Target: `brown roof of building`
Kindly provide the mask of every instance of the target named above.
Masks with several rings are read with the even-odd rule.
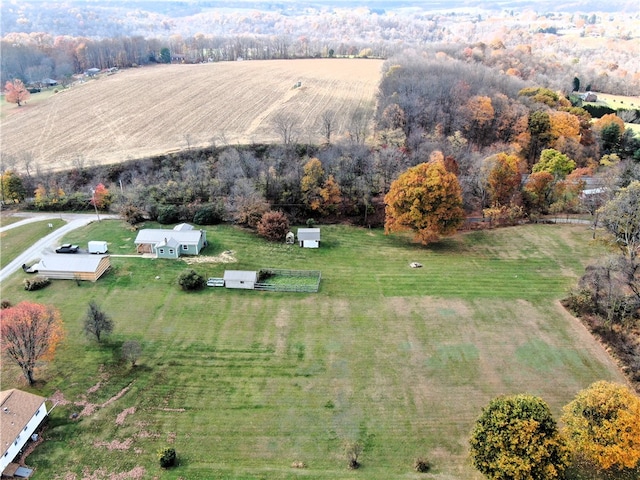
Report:
[[[0,454],[4,454],[44,402],[46,398],[16,389],[12,389],[0,392]]]

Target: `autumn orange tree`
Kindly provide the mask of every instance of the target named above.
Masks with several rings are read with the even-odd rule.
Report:
[[[553,199],[554,178],[552,174],[546,171],[541,171],[530,174],[523,188],[524,197],[525,203],[529,211],[546,214]]]
[[[485,161],[490,165],[490,169],[487,180],[489,193],[491,198],[492,205],[508,205],[519,190],[522,176],[520,169],[520,160],[517,156],[503,152],[489,158]]]
[[[63,330],[62,321],[59,313],[54,307],[24,301],[12,307],[0,310],[0,344],[4,355],[20,367],[26,379],[31,386],[34,382],[34,371],[38,361],[52,359],[56,349],[63,336]]]
[[[320,195],[322,199],[322,204],[321,209],[323,213],[336,213],[342,201],[341,188],[332,174],[327,179],[320,190]]]
[[[565,425],[563,432],[569,447],[577,459],[585,461],[603,471],[619,471],[640,467],[640,398],[625,386],[600,380],[578,393],[574,400],[565,407],[562,419]]]
[[[416,240],[424,244],[438,240],[440,236],[453,234],[464,221],[464,212],[462,208],[461,188],[456,175],[447,171],[442,154],[434,155],[429,162],[420,164],[407,170],[392,183],[389,191],[385,197],[385,233],[389,233],[410,230],[414,231]]]
[[[312,210],[320,210],[322,199],[321,192],[322,184],[325,173],[320,160],[316,158],[311,158],[303,167],[304,174],[301,180],[301,191],[306,205]]]
[[[19,79],[15,79],[12,81],[7,81],[5,85],[5,100],[10,103],[15,103],[19,106],[26,102],[30,97],[30,93],[25,86],[23,82]]]

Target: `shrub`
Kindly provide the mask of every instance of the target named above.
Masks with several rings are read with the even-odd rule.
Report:
[[[161,468],[168,468],[172,467],[176,464],[177,456],[174,448],[164,448],[158,452],[158,457]]]
[[[178,207],[174,205],[166,205],[159,207],[158,212],[157,221],[162,224],[170,224],[178,222],[180,218],[180,213]]]
[[[188,271],[183,273],[179,277],[178,282],[182,289],[186,291],[190,291],[202,289],[205,284],[205,278],[193,270]]]
[[[51,283],[49,279],[45,277],[41,276],[37,276],[31,279],[24,279],[23,283],[25,290],[29,291],[33,291],[45,288],[47,286]]]
[[[562,303],[565,307],[577,316],[581,316],[587,314],[594,314],[597,310],[597,306],[591,293],[587,289],[571,290],[568,296]]]
[[[361,465],[359,461],[359,457],[363,450],[363,446],[358,441],[353,443],[347,443],[345,447],[345,451],[348,461],[348,467],[353,470],[358,469]]]
[[[263,214],[261,219],[257,225],[257,231],[260,236],[272,241],[281,241],[285,239],[290,227],[288,218],[282,211],[268,211]]]
[[[123,343],[122,348],[122,356],[124,360],[130,362],[131,366],[134,367],[142,351],[140,343],[134,340],[128,340]]]
[[[222,222],[224,218],[224,207],[220,204],[215,204],[213,203],[211,204],[202,205],[195,213],[193,218],[193,222],[198,225],[214,225],[218,224]]]
[[[4,300],[0,301],[0,309],[4,309],[9,308],[12,306],[11,302],[7,300]]]
[[[131,204],[125,204],[120,209],[119,214],[125,221],[131,225],[135,225],[145,220],[145,212],[141,209]]]
[[[429,461],[423,458],[417,458],[414,462],[414,469],[415,471],[420,473],[424,473],[428,472],[431,468],[431,465]]]

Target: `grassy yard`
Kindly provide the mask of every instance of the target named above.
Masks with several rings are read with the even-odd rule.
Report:
[[[202,254],[214,260],[223,252],[232,251],[236,264],[184,262],[112,256],[113,270],[95,284],[57,281],[43,291],[27,292],[21,289],[22,271],[2,285],[2,297],[15,303],[23,299],[56,305],[64,318],[67,337],[54,362],[38,371],[39,384],[32,391],[62,400],[53,411],[45,442],[27,459],[37,469],[35,479],[98,478],[226,479],[340,479],[365,478],[480,479],[467,458],[467,440],[473,423],[486,403],[496,395],[525,392],[541,396],[550,404],[556,417],[577,391],[600,379],[624,381],[609,358],[580,324],[563,310],[558,302],[599,247],[590,243],[592,232],[582,225],[532,225],[459,235],[427,248],[412,244],[406,236],[386,236],[380,231],[341,226],[322,227],[322,247],[316,250],[266,242],[245,231],[227,225],[208,228],[209,245]],[[176,283],[177,275],[191,267],[206,277],[221,277],[225,268],[258,270],[267,267],[322,271],[319,294],[259,292],[210,288],[194,293],[181,292]],[[64,239],[77,244],[95,238],[108,241],[111,254],[133,252],[135,233],[116,221],[94,222]],[[94,298],[116,322],[115,333],[101,346],[80,334],[88,302]],[[144,348],[138,367],[132,368],[119,361],[120,346],[128,339],[138,340]],[[156,451],[165,446],[175,447],[181,465],[165,472],[157,466]],[[363,444],[361,471],[348,471],[343,445],[354,442]],[[17,370],[3,361],[2,388],[26,388]],[[412,461],[420,455],[434,462],[431,474],[413,473]],[[291,468],[293,461],[305,462],[307,469]],[[408,265],[414,261],[425,265],[415,270]]]
[[[3,268],[12,261],[29,246],[42,237],[50,233],[53,229],[57,229],[66,223],[62,220],[58,219],[50,219],[32,223],[10,229],[4,232],[0,233],[0,268]],[[3,226],[14,222],[3,223]]]

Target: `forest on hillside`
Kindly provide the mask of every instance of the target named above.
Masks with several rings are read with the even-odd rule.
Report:
[[[535,10],[525,2],[511,7],[505,3],[493,10],[475,7],[439,9],[440,4],[383,2],[351,9],[342,4],[318,3],[310,4],[257,2],[220,8],[213,2],[162,2],[162,8],[152,8],[150,3],[95,2],[62,4],[45,2],[5,2],[0,5],[2,26],[0,82],[17,78],[28,84],[36,85],[46,79],[53,79],[61,85],[69,84],[89,69],[126,68],[160,62],[192,63],[260,59],[276,59],[354,56],[388,58],[406,51],[431,48],[435,45],[466,45],[468,61],[490,65],[504,72],[555,90],[567,90],[576,74],[595,90],[621,95],[639,95],[637,24],[640,20],[640,12],[627,2],[611,2],[612,12],[605,12],[589,2],[580,2],[562,11],[555,5],[536,5]]]

